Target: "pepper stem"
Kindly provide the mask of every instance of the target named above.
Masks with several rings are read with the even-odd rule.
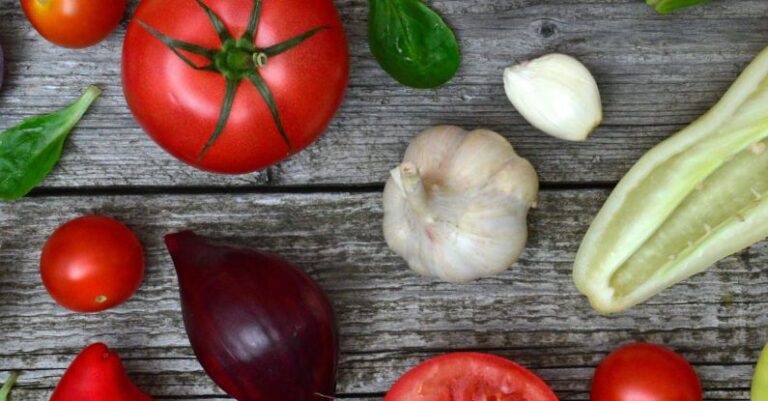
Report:
[[[422,214],[427,210],[427,194],[417,166],[411,162],[404,162],[399,168],[399,172],[402,190],[406,198],[411,206],[417,213]]]

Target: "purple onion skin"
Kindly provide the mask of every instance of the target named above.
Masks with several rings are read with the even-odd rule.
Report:
[[[252,250],[214,244],[190,231],[167,235],[165,240],[174,262],[179,281],[183,316],[186,330],[197,358],[207,373],[219,387],[238,401],[324,401],[335,395],[335,380],[338,357],[338,336],[335,316],[328,298],[311,278],[284,260]]]

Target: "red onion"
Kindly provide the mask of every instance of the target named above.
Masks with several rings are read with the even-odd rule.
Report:
[[[228,394],[240,401],[323,401],[335,394],[335,376],[338,357],[338,340],[335,317],[330,302],[316,283],[311,278],[282,259],[246,249],[214,244],[190,231],[165,236],[165,240],[174,262],[179,280],[183,316],[186,330],[196,356],[208,375]]]

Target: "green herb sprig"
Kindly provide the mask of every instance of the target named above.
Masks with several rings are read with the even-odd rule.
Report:
[[[18,125],[0,133],[0,200],[7,201],[13,201],[23,197],[47,177],[60,159],[65,141],[72,130],[92,104],[101,93],[100,89],[94,86],[89,86],[78,100],[67,108],[51,114],[32,117]]]

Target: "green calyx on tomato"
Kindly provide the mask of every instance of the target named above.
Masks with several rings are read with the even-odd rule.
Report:
[[[331,27],[320,26],[277,44],[262,49],[255,45],[255,38],[261,14],[262,0],[254,0],[246,31],[239,39],[235,39],[229,31],[220,17],[200,0],[195,0],[202,10],[206,13],[222,44],[220,49],[213,49],[174,39],[158,31],[138,19],[137,22],[151,34],[162,42],[177,56],[193,69],[222,74],[226,81],[226,92],[216,127],[197,158],[200,162],[207,152],[214,144],[226,127],[234,102],[238,86],[242,80],[248,80],[257,90],[267,105],[283,141],[292,150],[292,144],[284,129],[274,97],[268,85],[258,70],[265,67],[270,58],[288,51],[306,41],[320,31]],[[208,60],[207,64],[199,65],[183,54],[182,51],[204,57]]]

